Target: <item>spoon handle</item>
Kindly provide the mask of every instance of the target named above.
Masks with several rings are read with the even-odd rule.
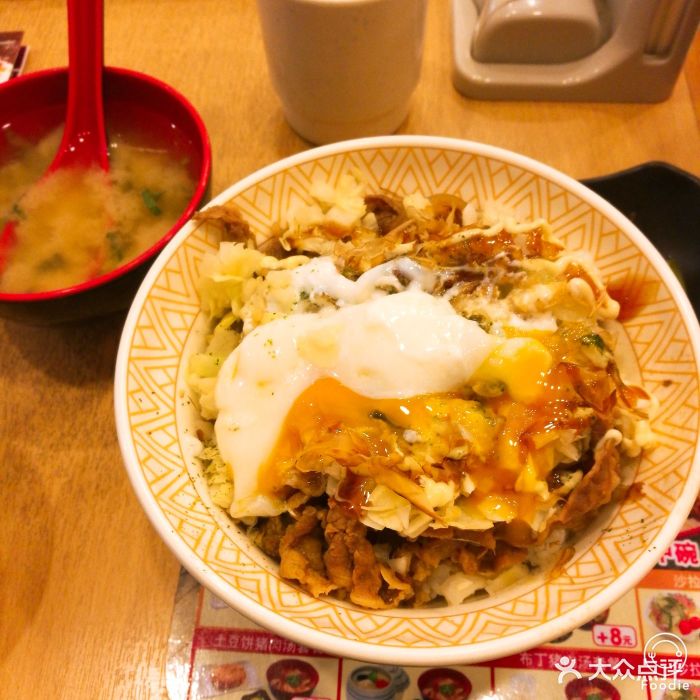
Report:
[[[109,168],[104,121],[102,86],[104,41],[104,11],[103,0],[67,0],[68,18],[69,73],[68,78],[68,101],[64,133],[57,157],[49,170],[54,170],[59,167],[96,165],[105,170]]]

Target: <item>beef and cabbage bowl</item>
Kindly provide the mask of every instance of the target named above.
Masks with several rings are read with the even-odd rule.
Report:
[[[637,459],[652,440],[653,397],[623,373],[633,365],[616,319],[620,305],[609,294],[589,255],[565,249],[546,220],[517,221],[498,211],[483,211],[451,193],[372,193],[363,182],[346,173],[336,188],[320,181],[311,185],[309,205],[291,209],[260,243],[234,204],[210,208],[196,216],[199,222],[218,231],[224,242],[202,260],[198,287],[203,309],[212,322],[208,346],[190,358],[189,383],[203,418],[212,421],[200,456],[213,498],[279,566],[280,575],[316,596],[329,594],[370,609],[462,602],[473,594],[498,590],[544,566],[561,566],[571,554],[570,541],[602,507],[630,493]]]
[[[180,232],[150,271],[125,322],[114,384],[117,424],[126,469],[147,515],[183,565],[218,597],[257,623],[306,646],[373,663],[445,666],[497,658],[555,639],[606,609],[651,569],[681,527],[700,486],[695,464],[698,434],[697,321],[675,275],[640,232],[616,210],[574,180],[530,159],[482,144],[432,137],[393,137],[336,144],[304,152],[256,172],[222,193]]]

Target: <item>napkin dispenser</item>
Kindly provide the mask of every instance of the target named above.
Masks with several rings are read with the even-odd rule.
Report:
[[[467,97],[480,99],[597,101],[602,102],[659,102],[670,95],[700,20],[700,0],[452,0],[453,40],[453,82],[456,89]]]

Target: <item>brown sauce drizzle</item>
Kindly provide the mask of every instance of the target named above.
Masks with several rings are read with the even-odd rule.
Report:
[[[633,275],[622,279],[612,281],[607,284],[608,295],[620,304],[620,311],[617,319],[622,322],[632,319],[636,316],[648,305],[656,299],[660,282]]]
[[[339,484],[335,495],[335,499],[351,512],[356,514],[358,518],[361,513],[362,507],[366,505],[369,499],[373,486],[366,477],[357,475],[348,469],[345,476]]]

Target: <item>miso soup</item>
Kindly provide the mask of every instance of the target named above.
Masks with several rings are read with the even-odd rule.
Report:
[[[193,194],[196,184],[185,161],[164,149],[144,146],[136,140],[116,139],[109,147],[110,168],[108,174],[98,168],[79,168],[64,170],[42,177],[59,147],[61,132],[60,128],[35,144],[13,138],[11,156],[0,169],[0,224],[10,219],[16,222],[16,242],[11,246],[0,274],[0,293],[23,293],[53,290],[71,286],[106,273],[124,264],[149,248],[167,233],[185,209]]]

